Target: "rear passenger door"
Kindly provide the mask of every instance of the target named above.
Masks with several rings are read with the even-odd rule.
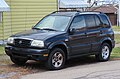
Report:
[[[91,52],[97,52],[99,47],[99,41],[98,41],[100,33],[101,33],[100,28],[101,30],[100,24],[101,26],[101,22],[98,16],[99,15],[92,14],[88,15],[85,15],[85,19],[87,27],[87,34],[86,32],[87,36],[87,40],[88,38],[91,45]]]

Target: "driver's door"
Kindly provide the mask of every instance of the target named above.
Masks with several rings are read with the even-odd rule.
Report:
[[[84,16],[80,16],[82,15],[78,16],[77,16],[74,18],[72,23],[70,29],[74,29],[75,30],[74,33],[73,33],[69,35],[69,39],[70,43],[71,51],[70,55],[75,56],[73,55],[77,55],[80,54],[78,55],[89,53],[91,46],[88,39],[87,40],[86,29],[86,25],[85,21]]]

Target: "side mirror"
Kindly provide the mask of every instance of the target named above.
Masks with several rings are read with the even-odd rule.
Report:
[[[70,34],[74,34],[76,31],[76,29],[74,28],[70,28]]]

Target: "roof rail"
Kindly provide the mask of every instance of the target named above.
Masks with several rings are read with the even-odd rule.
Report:
[[[95,12],[102,14],[103,14],[103,12],[97,11],[85,11],[73,10],[63,10],[59,11],[56,11],[52,12],[52,14],[60,12],[79,12],[83,13],[84,12],[92,12],[90,13]]]
[[[56,11],[52,12],[52,14],[60,12],[80,12],[82,11],[74,10],[63,10],[59,11]]]
[[[82,13],[83,14],[89,12],[87,13],[94,14],[105,14],[103,12],[97,11],[85,11],[73,10],[63,10],[59,11],[55,11],[50,14],[52,14],[60,12],[76,12],[76,15],[80,13]]]
[[[104,12],[96,11],[82,11],[85,12],[96,12],[102,14]]]

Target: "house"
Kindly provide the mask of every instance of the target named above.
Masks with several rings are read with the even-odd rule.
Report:
[[[10,11],[10,7],[8,5],[4,0],[0,0],[0,29],[3,29],[4,28],[3,21],[4,17],[3,19],[3,13],[8,12]],[[0,33],[0,37],[3,37],[4,33],[3,35],[3,30],[1,30]]]
[[[42,18],[46,15],[49,14],[49,13],[54,11],[57,10],[57,6],[56,1],[58,0],[4,0],[10,7],[10,12],[7,12],[3,13],[3,20],[1,24],[0,25],[0,39],[5,39],[14,34],[18,32],[23,32],[21,31],[27,30],[31,28],[33,26]],[[3,26],[5,27],[2,27]]]
[[[117,25],[117,7],[116,7],[111,4],[107,5],[108,4],[104,5],[100,6],[100,5],[97,7],[95,6],[91,8],[87,8],[91,6],[92,6],[93,2],[92,4],[89,4],[89,2],[85,2],[88,0],[81,1],[83,0],[79,1],[81,0],[72,0],[74,1],[70,0],[60,0],[59,5],[59,9],[62,10],[70,10],[68,9],[74,10],[87,11],[97,11],[102,12],[108,15],[108,17],[109,17],[112,24],[113,25]]]
[[[107,15],[108,15],[109,18],[112,24],[113,25],[117,25],[117,7],[116,7],[112,5],[103,5],[103,6],[91,8],[90,11],[99,11],[105,13]]]

